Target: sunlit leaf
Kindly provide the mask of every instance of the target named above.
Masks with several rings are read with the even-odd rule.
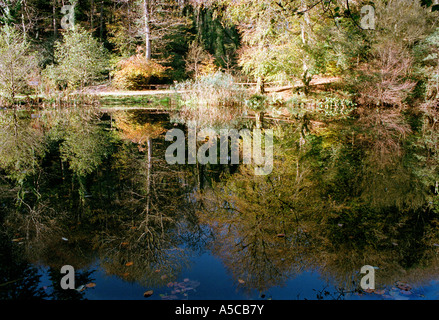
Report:
[[[146,298],[152,296],[154,292],[152,291],[154,290],[149,290],[145,292],[144,292],[143,296]]]

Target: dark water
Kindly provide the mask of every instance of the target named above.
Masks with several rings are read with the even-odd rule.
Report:
[[[336,122],[310,121],[304,118],[285,121],[266,121],[261,125],[274,131],[274,157],[272,174],[255,177],[252,165],[200,164],[167,164],[164,153],[171,143],[163,138],[172,127],[186,130],[185,119],[172,114],[138,111],[102,113],[85,109],[32,114],[6,112],[1,113],[0,212],[2,224],[0,239],[0,299],[145,299],[144,293],[152,290],[151,300],[208,299],[390,299],[437,299],[439,294],[438,277],[438,218],[435,161],[425,153],[419,135],[404,139],[392,133],[391,128],[370,130],[353,119]],[[360,285],[360,268],[365,265],[375,266],[375,292],[365,292]],[[75,267],[75,290],[63,290],[60,285],[64,264]],[[253,129],[256,123],[243,117],[216,126]]]

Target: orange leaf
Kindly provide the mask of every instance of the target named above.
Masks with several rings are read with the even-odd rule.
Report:
[[[144,297],[146,298],[151,296],[152,294],[153,296],[153,290],[149,290],[149,291],[144,292]]]
[[[128,266],[132,266],[133,264],[133,262],[131,261],[129,262],[128,262],[124,265]]]

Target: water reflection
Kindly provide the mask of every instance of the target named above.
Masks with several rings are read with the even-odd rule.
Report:
[[[0,261],[0,291],[3,298],[83,299],[84,290],[63,290],[59,287],[61,266],[68,264],[78,270],[77,287],[95,281],[92,267],[97,260],[106,274],[147,287],[171,287],[176,285],[181,274],[190,267],[196,254],[208,252],[219,258],[233,279],[234,285],[248,293],[256,291],[259,295],[298,277],[305,271],[314,271],[342,292],[359,292],[360,269],[365,263],[377,267],[376,287],[388,294],[397,280],[419,286],[435,278],[438,265],[438,213],[434,182],[436,178],[423,156],[422,135],[413,136],[412,128],[393,115],[370,116],[341,122],[325,123],[300,119],[262,124],[274,130],[274,166],[271,175],[255,176],[251,164],[232,168],[226,165],[168,165],[165,160],[165,150],[170,143],[164,140],[165,131],[183,124],[171,122],[169,115],[135,111],[115,111],[107,115],[86,107],[32,115],[26,112],[2,111],[0,115],[2,133],[0,137],[0,208],[2,223],[1,244],[4,249]],[[51,290],[42,288],[37,266],[46,266],[51,284]],[[255,125],[245,119],[235,119],[241,128]]]

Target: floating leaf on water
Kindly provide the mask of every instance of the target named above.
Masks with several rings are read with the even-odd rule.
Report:
[[[158,269],[154,271],[154,272],[158,273],[162,270]]]
[[[374,289],[365,289],[364,292],[369,293],[373,293],[374,291]]]
[[[84,285],[80,285],[76,290],[76,291],[80,292],[84,290],[85,290],[85,286]]]
[[[244,280],[240,279],[238,279],[238,281],[240,284],[244,284],[246,282]]]
[[[128,262],[124,265],[128,266],[132,266],[133,264],[133,262],[131,261],[129,262]]]
[[[126,277],[130,274],[127,272],[122,274],[123,277]]]
[[[188,279],[190,278],[186,278],[182,281],[187,282],[191,281]]]
[[[122,242],[121,244],[122,246],[126,246],[130,243],[126,242]]]
[[[167,278],[167,275],[162,275],[161,278],[163,280]]]
[[[340,223],[339,222],[338,226],[341,227],[344,225]]]
[[[149,290],[145,292],[144,292],[143,296],[146,298],[152,296],[153,294],[153,290]]]
[[[386,290],[375,290],[374,293],[380,295],[384,295],[385,291]]]
[[[19,242],[25,239],[22,237],[20,238],[12,239],[12,242]]]
[[[169,282],[167,285],[167,287],[171,287],[175,285],[174,284],[173,282]]]
[[[60,238],[65,241],[68,241],[68,239],[64,237]]]
[[[96,284],[94,283],[89,283],[85,285],[87,288],[91,288],[96,286]]]

